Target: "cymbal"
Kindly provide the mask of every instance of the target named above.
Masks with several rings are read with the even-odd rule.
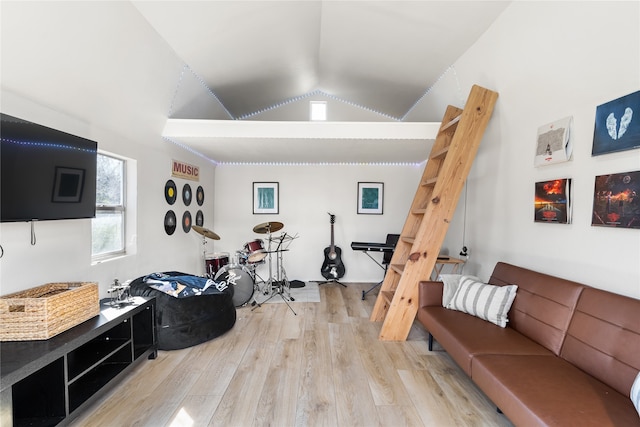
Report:
[[[284,224],[280,222],[265,222],[267,223],[263,223],[256,225],[252,230],[256,233],[265,234],[277,231],[283,228]]]
[[[220,240],[220,236],[218,235],[214,232],[206,228],[199,226],[195,225],[191,227],[193,228],[192,229],[205,237],[215,240]]]

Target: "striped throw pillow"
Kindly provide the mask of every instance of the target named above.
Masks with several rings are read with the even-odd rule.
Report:
[[[447,306],[447,308],[467,313],[475,316],[504,328],[508,322],[507,314],[515,298],[517,289],[517,285],[497,286],[486,284],[468,277],[462,277],[460,284],[454,296]]]

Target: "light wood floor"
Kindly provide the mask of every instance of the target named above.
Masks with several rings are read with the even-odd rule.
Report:
[[[512,426],[509,422],[437,345],[433,352],[428,352],[425,331],[416,322],[406,342],[382,342],[377,339],[381,324],[368,321],[376,297],[371,292],[363,302],[360,295],[370,284],[349,284],[346,289],[336,283],[320,286],[321,303],[292,303],[296,316],[283,304],[266,304],[252,312],[249,307],[238,308],[235,327],[224,335],[206,343],[183,350],[159,352],[158,359],[145,361],[122,382],[73,422],[71,426],[284,426]]]

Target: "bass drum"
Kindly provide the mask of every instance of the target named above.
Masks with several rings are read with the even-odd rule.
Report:
[[[219,282],[224,281],[229,286],[233,286],[234,291],[232,300],[236,308],[248,303],[254,292],[254,280],[246,267],[239,265],[226,265],[217,272],[214,280]]]

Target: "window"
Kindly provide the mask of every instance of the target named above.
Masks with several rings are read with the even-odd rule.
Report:
[[[327,119],[327,103],[323,101],[310,101],[310,119],[313,121],[323,121]]]
[[[125,179],[125,160],[112,156],[99,153],[97,157],[96,209],[96,216],[92,221],[92,258],[96,260],[125,254],[125,190],[126,186]]]

